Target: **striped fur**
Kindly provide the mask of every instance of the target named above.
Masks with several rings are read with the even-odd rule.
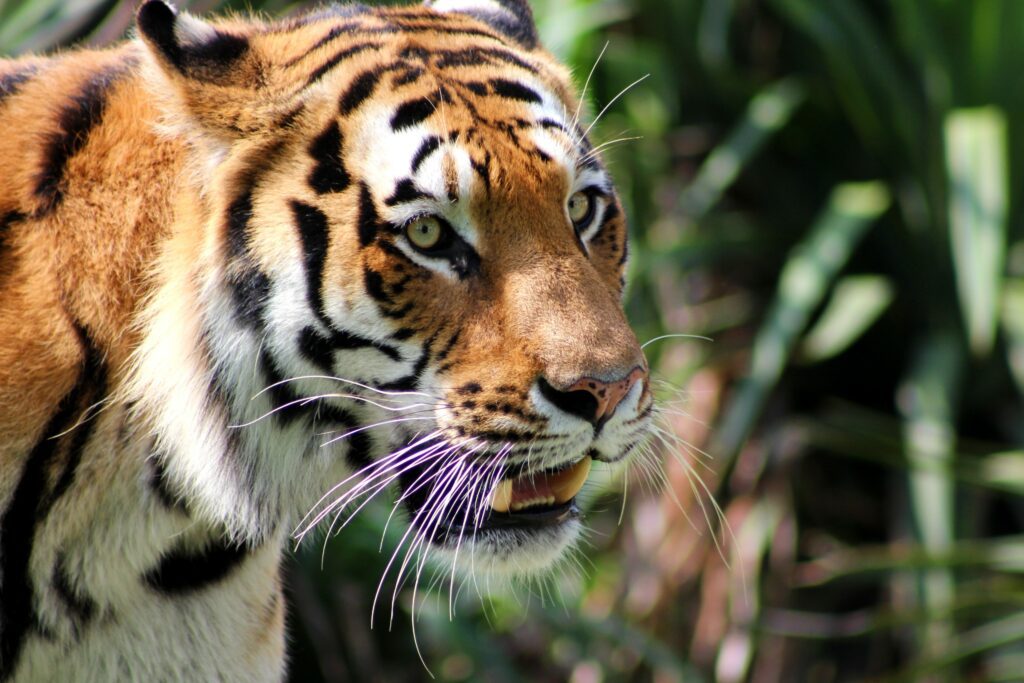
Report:
[[[425,6],[385,9],[343,5],[272,24],[244,18],[204,22],[152,1],[138,11],[138,38],[113,49],[0,62],[0,160],[0,571],[0,680],[279,680],[285,665],[279,562],[286,537],[329,487],[429,433],[434,453],[463,449],[513,472],[547,469],[585,457],[623,462],[645,433],[652,403],[646,378],[631,389],[613,417],[597,428],[548,400],[545,387],[569,387],[583,376],[612,381],[647,366],[619,306],[627,251],[625,223],[613,186],[576,119],[577,100],[566,71],[538,46],[530,10],[522,0],[438,0]],[[541,570],[562,555],[580,531],[576,519],[546,533],[473,536],[475,559],[498,573],[512,566]],[[438,506],[434,485],[419,487],[412,468],[395,477],[414,528]],[[403,232],[410,221],[436,215],[446,229],[444,252],[418,251]],[[582,190],[592,201],[593,219],[578,231],[566,215],[566,198]],[[435,520],[430,541],[446,546]],[[397,415],[416,418],[373,426]],[[462,487],[477,475],[449,479]]]

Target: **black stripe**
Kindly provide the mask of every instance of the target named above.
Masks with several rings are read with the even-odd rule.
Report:
[[[101,361],[98,353],[93,350],[86,357],[85,376],[89,378],[90,392],[90,406],[85,406],[80,418],[82,422],[70,432],[71,442],[63,469],[47,501],[47,510],[65,494],[74,481],[85,447],[88,443],[97,422],[97,408],[92,407],[105,395],[107,385],[106,368]]]
[[[479,96],[487,96],[490,92],[490,88],[484,83],[477,81],[462,82],[463,85],[475,94]]]
[[[491,190],[490,175],[491,156],[490,151],[485,151],[485,157],[483,162],[477,162],[474,158],[470,157],[472,167],[484,183],[486,192],[489,194]]]
[[[152,589],[168,596],[175,596],[198,591],[218,583],[239,567],[248,556],[250,549],[244,545],[223,540],[218,540],[204,548],[197,550],[181,546],[172,550],[162,557],[158,564],[144,575],[143,580]]]
[[[337,349],[350,350],[365,348],[372,348],[376,350],[394,361],[399,362],[402,358],[398,350],[391,346],[348,332],[339,330],[335,330],[330,341],[333,347]]]
[[[416,334],[417,330],[407,327],[402,327],[388,335],[398,341],[403,341],[407,340]]]
[[[431,358],[431,348],[436,338],[438,333],[436,332],[424,342],[421,352],[411,372],[407,375],[391,382],[387,383],[381,384],[379,388],[387,391],[415,391],[418,386],[418,381],[420,376]]]
[[[286,381],[280,370],[276,361],[267,350],[263,348],[259,355],[259,362],[260,368],[266,379],[267,391],[273,408],[278,409],[273,414],[274,421],[286,426],[293,424],[294,422],[307,416],[314,406],[310,404],[299,403],[302,397],[294,391]]]
[[[377,301],[383,303],[388,304],[392,303],[390,296],[384,290],[384,284],[382,275],[378,272],[364,266],[364,280],[367,292]]]
[[[416,263],[404,252],[393,243],[389,241],[383,240],[376,244],[379,248],[395,258],[403,262],[411,265],[417,268],[421,267]]]
[[[294,215],[304,253],[304,262],[307,279],[307,295],[309,303],[316,315],[330,328],[330,322],[324,310],[321,291],[324,263],[327,253],[329,238],[327,216],[317,208],[296,200],[291,200],[290,205]]]
[[[353,111],[364,101],[372,95],[383,73],[382,69],[376,68],[364,72],[355,77],[339,101],[339,110],[342,115],[348,115]]]
[[[437,105],[434,99],[430,98],[420,98],[407,101],[400,105],[390,121],[391,128],[395,131],[416,125],[426,119],[435,112]]]
[[[343,191],[349,186],[350,179],[342,160],[342,137],[338,121],[332,121],[330,125],[309,144],[308,152],[317,163],[309,177],[309,183],[318,194]]]
[[[413,158],[411,168],[412,173],[416,173],[421,164],[435,151],[438,149],[442,142],[441,138],[435,135],[431,135],[425,139],[416,153]]]
[[[169,510],[188,515],[188,509],[184,497],[176,491],[164,465],[163,455],[158,452],[149,456],[146,460],[150,468],[149,486],[153,493],[163,506]]]
[[[285,62],[282,66],[289,67],[293,66],[307,57],[339,36],[345,33],[351,33],[353,28],[362,25],[357,22],[350,23],[332,27],[323,37],[319,39],[311,46],[302,51],[301,53]],[[329,16],[317,17],[315,13],[311,13],[309,17],[300,17],[296,27],[300,27],[304,26],[313,21],[321,21],[325,19],[333,19],[339,17],[333,15]],[[286,31],[294,31],[295,27],[286,27]]]
[[[493,62],[480,50],[470,48],[461,50],[446,50],[441,52],[434,63],[435,68],[443,69],[459,67],[488,65]]]
[[[538,121],[538,125],[546,129],[549,129],[553,128],[559,130],[569,137],[572,137],[566,127],[560,122],[549,118],[545,118]]]
[[[445,51],[437,61],[435,65],[442,69],[451,66],[460,66],[459,60],[462,53],[471,53],[475,55],[482,55],[492,60],[500,61],[509,65],[513,65],[532,73],[539,73],[539,69],[510,51],[499,48],[475,47],[460,51],[454,50]]]
[[[275,361],[265,350],[260,356],[260,365],[267,378],[272,403],[276,407],[288,405],[288,408],[274,412],[274,418],[286,426],[301,418],[309,419],[313,424],[327,423],[339,426],[347,430],[356,428],[360,422],[348,411],[318,398],[307,402],[286,383],[278,384],[283,379]],[[360,467],[370,464],[371,441],[365,431],[345,437],[348,445],[346,457],[354,467]],[[312,353],[323,353],[322,348]]]
[[[228,261],[236,267],[229,271],[227,279],[232,296],[236,316],[242,325],[255,329],[261,329],[263,325],[262,312],[270,290],[270,279],[252,263],[248,253],[248,226],[253,213],[252,202],[253,186],[246,186],[240,195],[233,200],[227,209],[226,238]]]
[[[533,103],[541,103],[542,99],[538,93],[532,89],[518,82],[505,79],[491,79],[490,83],[496,95],[510,99],[518,100]]]
[[[306,326],[300,332],[297,345],[302,356],[329,375],[334,375],[333,359],[334,355],[334,347],[330,344],[330,339],[322,335],[313,326]]]
[[[16,94],[22,85],[31,79],[37,71],[37,67],[32,66],[27,67],[8,73],[0,75],[0,105],[6,99]]]
[[[451,336],[445,346],[440,350],[436,356],[436,361],[440,363],[447,359],[448,356],[454,347],[461,335],[461,330],[457,329]]]
[[[51,494],[48,501],[43,500],[48,471],[62,439],[56,438],[74,424],[74,420],[102,367],[101,356],[84,329],[76,328],[83,351],[82,365],[74,386],[62,399],[36,444],[28,455],[19,480],[5,510],[0,517],[0,681],[9,680],[14,673],[26,634],[34,621],[33,589],[28,571],[37,527],[45,518],[54,499]]]
[[[400,203],[414,201],[420,199],[435,199],[432,196],[418,189],[411,178],[406,178],[399,181],[393,194],[384,201],[387,206],[394,206]]]
[[[361,183],[360,188],[360,197],[358,221],[358,233],[360,244],[363,248],[369,245],[376,239],[377,234],[380,229],[380,222],[371,193],[366,183]]]
[[[236,316],[240,324],[255,330],[260,330],[264,327],[263,311],[270,294],[271,283],[269,278],[255,264],[231,274],[229,282]]]
[[[602,217],[601,223],[598,229],[592,238],[593,241],[603,234],[606,229],[619,215],[620,211],[617,205],[614,201],[608,201]]]
[[[396,27],[384,27],[365,30],[368,33],[412,33],[433,32],[448,36],[472,36],[492,39],[501,43],[507,43],[499,35],[493,32],[478,29],[460,28],[451,28],[440,25],[421,22],[412,23],[401,21],[396,23]]]
[[[64,605],[74,624],[76,634],[90,623],[97,612],[98,606],[94,599],[74,587],[68,574],[66,557],[62,552],[57,558],[51,583],[55,593]]]
[[[392,360],[397,362],[402,360],[400,353],[396,348],[346,331],[334,330],[331,337],[324,336],[311,326],[307,326],[299,333],[298,346],[300,351],[305,358],[330,374],[333,374],[333,359],[335,350],[353,350],[365,348],[375,349]]]
[[[397,73],[392,82],[393,87],[399,87],[415,83],[425,73],[424,69],[417,67],[406,67],[403,71]]]
[[[254,213],[253,198],[262,177],[285,150],[284,139],[278,139],[253,151],[233,180],[238,193],[228,206],[225,221],[225,236],[228,267],[227,284],[231,288],[237,315],[241,323],[255,329],[262,329],[262,310],[270,290],[270,281],[254,261],[249,251],[249,225]]]
[[[379,43],[363,43],[350,46],[336,53],[324,63],[310,74],[306,81],[305,86],[308,87],[317,81],[328,72],[347,59],[355,55],[371,49],[378,49],[383,46]]]
[[[21,212],[15,211],[9,211],[0,218],[0,289],[2,289],[6,278],[13,273],[15,269],[13,253],[7,239],[7,234],[11,225],[24,219],[26,217]]]
[[[348,446],[345,457],[351,467],[358,469],[368,466],[372,461],[371,455],[372,449],[372,444],[368,430],[350,434],[343,440]],[[357,428],[361,425],[351,413],[332,404],[321,402],[318,407],[319,418],[323,421],[332,423],[342,428],[338,431],[350,431]]]
[[[43,212],[53,210],[62,200],[65,189],[63,181],[67,163],[85,147],[91,132],[101,123],[107,103],[108,90],[125,72],[126,66],[120,65],[105,69],[93,75],[59,112],[57,122],[59,130],[48,135],[45,140],[42,166],[36,177],[34,193],[44,202]]]

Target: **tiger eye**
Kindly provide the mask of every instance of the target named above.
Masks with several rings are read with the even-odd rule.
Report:
[[[573,223],[578,225],[587,217],[590,212],[592,199],[587,193],[580,191],[573,194],[569,199],[567,205],[568,214]]]
[[[415,219],[406,226],[406,234],[411,243],[419,249],[427,250],[433,248],[440,242],[443,230],[441,223],[437,218],[430,216],[426,216]]]

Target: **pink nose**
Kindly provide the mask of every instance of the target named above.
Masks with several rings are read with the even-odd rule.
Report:
[[[633,386],[646,375],[640,367],[635,367],[624,379],[608,382],[588,377],[581,378],[566,389],[567,392],[580,391],[585,391],[591,394],[596,399],[597,405],[593,417],[590,421],[600,424],[610,418],[625,396],[629,393]]]
[[[609,382],[590,377],[583,377],[564,388],[555,388],[542,377],[538,381],[539,390],[547,400],[563,411],[592,423],[599,429],[612,415],[618,406],[635,384],[646,377],[646,372],[640,367],[636,367],[622,379]]]

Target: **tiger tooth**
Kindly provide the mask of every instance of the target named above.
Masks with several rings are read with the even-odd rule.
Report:
[[[559,485],[555,491],[555,502],[560,504],[569,501],[580,491],[588,476],[592,462],[592,458],[586,457],[571,469],[571,476]]]
[[[512,504],[510,510],[514,512],[531,507],[545,505],[553,505],[556,499],[552,496],[542,498],[537,498],[529,500],[520,501]]]
[[[513,494],[513,481],[510,479],[505,479],[498,484],[492,496],[491,506],[494,511],[501,513],[508,512],[510,508]]]

